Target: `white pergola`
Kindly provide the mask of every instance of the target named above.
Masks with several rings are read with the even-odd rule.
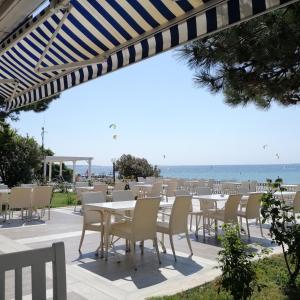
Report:
[[[46,178],[47,174],[47,164],[49,164],[49,181],[51,181],[52,177],[52,164],[55,163],[59,163],[60,165],[60,170],[59,175],[62,176],[62,164],[65,162],[72,162],[73,164],[73,182],[75,182],[76,174],[76,162],[79,161],[86,161],[88,164],[88,178],[90,181],[91,177],[91,162],[93,158],[94,157],[83,157],[63,156],[46,156],[44,160],[44,178]]]

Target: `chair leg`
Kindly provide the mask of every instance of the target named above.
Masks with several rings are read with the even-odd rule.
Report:
[[[158,243],[157,237],[155,237],[154,242],[154,246],[156,250],[157,256],[159,263],[160,265],[161,263],[159,252]]]
[[[247,229],[248,237],[250,240],[250,233],[248,220],[246,217],[246,221]]]
[[[259,219],[259,223],[261,235],[263,238],[263,234],[262,227],[261,219],[259,216],[258,221]]]
[[[140,248],[141,246],[141,255],[145,254],[144,253],[144,241],[141,241]]]
[[[218,220],[215,219],[215,237],[219,236],[218,235]]]
[[[196,221],[196,225],[195,225],[196,227],[195,232],[195,236],[197,240],[198,238],[198,233],[199,225],[198,220],[198,216],[197,215],[195,217]]]
[[[191,254],[192,257],[193,253],[190,240],[189,235],[187,230],[186,233],[185,232],[187,241]]]
[[[136,259],[135,254],[136,256],[135,251],[131,251],[132,260],[134,265],[134,270],[137,271]],[[135,245],[135,241],[133,240],[131,240],[131,245]]]
[[[85,235],[85,230],[83,227],[82,232],[81,239],[80,240],[79,247],[78,251],[81,252],[81,248]]]
[[[166,249],[163,241],[161,240],[159,240],[160,243],[164,254],[165,252],[166,254]]]
[[[172,250],[175,262],[176,260],[177,262],[176,253],[175,255],[175,250],[173,241],[173,237],[170,233],[169,237]]]
[[[190,215],[190,232],[192,229],[192,223],[193,215]],[[196,217],[196,219],[197,219],[197,218]]]
[[[206,239],[205,234],[205,230],[206,224],[205,223],[205,219],[204,215],[202,216],[203,222],[203,238],[205,242],[205,237]]]
[[[49,204],[48,209],[48,220],[50,220],[50,210],[51,206]]]

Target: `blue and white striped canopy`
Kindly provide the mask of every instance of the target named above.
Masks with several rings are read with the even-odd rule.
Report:
[[[187,42],[202,37],[282,6],[296,1],[293,0],[120,0],[53,0],[51,6],[35,17],[29,20],[21,27],[0,43],[0,95],[7,100],[7,111],[12,110],[42,100],[87,81],[104,75],[110,72],[139,61]]]

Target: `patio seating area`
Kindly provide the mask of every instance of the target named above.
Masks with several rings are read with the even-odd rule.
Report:
[[[0,223],[0,254],[45,247],[50,247],[53,243],[63,241],[65,246],[66,271],[68,299],[142,299],[157,295],[173,294],[193,287],[214,279],[219,273],[216,260],[221,243],[215,237],[212,215],[213,207],[203,220],[204,228],[200,226],[199,215],[195,214],[191,223],[187,217],[190,212],[190,201],[192,196],[172,196],[169,192],[167,197],[163,194],[162,198],[146,198],[142,201],[138,199],[139,207],[135,206],[135,201],[128,199],[133,196],[131,191],[125,191],[123,200],[121,191],[114,191],[112,196],[113,202],[106,202],[103,192],[84,191],[81,196],[85,207],[74,211],[74,207],[56,208],[51,210],[51,220],[44,216],[37,218],[21,218],[21,211],[17,211],[9,222]],[[249,219],[248,225],[251,232],[251,240],[245,232],[240,236],[256,250],[258,244],[279,251],[268,239],[268,225],[262,225],[262,236],[256,220]],[[110,207],[110,212],[128,211],[125,215],[129,220],[133,210],[133,225],[136,231],[131,233],[122,225],[114,226],[113,221],[107,234],[102,228],[108,226],[107,212]],[[157,237],[161,244],[155,241],[155,228],[152,234],[148,229],[151,217],[148,211],[152,210],[156,221],[157,208],[149,208],[151,200],[157,200],[164,214],[158,213]],[[14,276],[12,272],[7,272],[6,285],[6,294],[8,300],[14,297]],[[30,275],[28,270],[23,272],[23,293],[31,300]],[[52,297],[52,267],[46,264],[46,287],[47,297]],[[203,211],[200,199],[208,199],[210,195],[193,195],[193,213]],[[110,239],[106,240],[112,233],[115,237],[112,247],[108,247]],[[128,243],[123,239],[116,239],[116,235],[132,242]],[[214,198],[222,197],[218,194],[213,194]],[[159,245],[159,253],[156,252],[156,245]],[[103,246],[107,254],[101,253]],[[147,215],[147,222],[141,223],[144,219]],[[188,194],[177,190],[178,194]],[[116,217],[116,225],[121,220]],[[147,204],[147,209],[143,208],[143,204]],[[101,219],[101,210],[105,219]],[[109,216],[109,222],[115,218]],[[219,227],[219,235],[223,234]],[[162,237],[161,233],[165,234],[166,238]],[[247,223],[242,224],[246,229]],[[140,211],[135,213],[136,207]],[[237,199],[241,196],[233,196]],[[122,219],[122,215],[116,216]]]

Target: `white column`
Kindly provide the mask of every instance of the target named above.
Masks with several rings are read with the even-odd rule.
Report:
[[[60,162],[60,168],[59,175],[62,176],[62,162]]]
[[[51,182],[52,178],[52,162],[49,162],[49,182]]]
[[[88,180],[91,180],[91,159],[89,159],[88,162]]]
[[[75,183],[76,177],[76,163],[77,162],[73,161],[73,183]]]

